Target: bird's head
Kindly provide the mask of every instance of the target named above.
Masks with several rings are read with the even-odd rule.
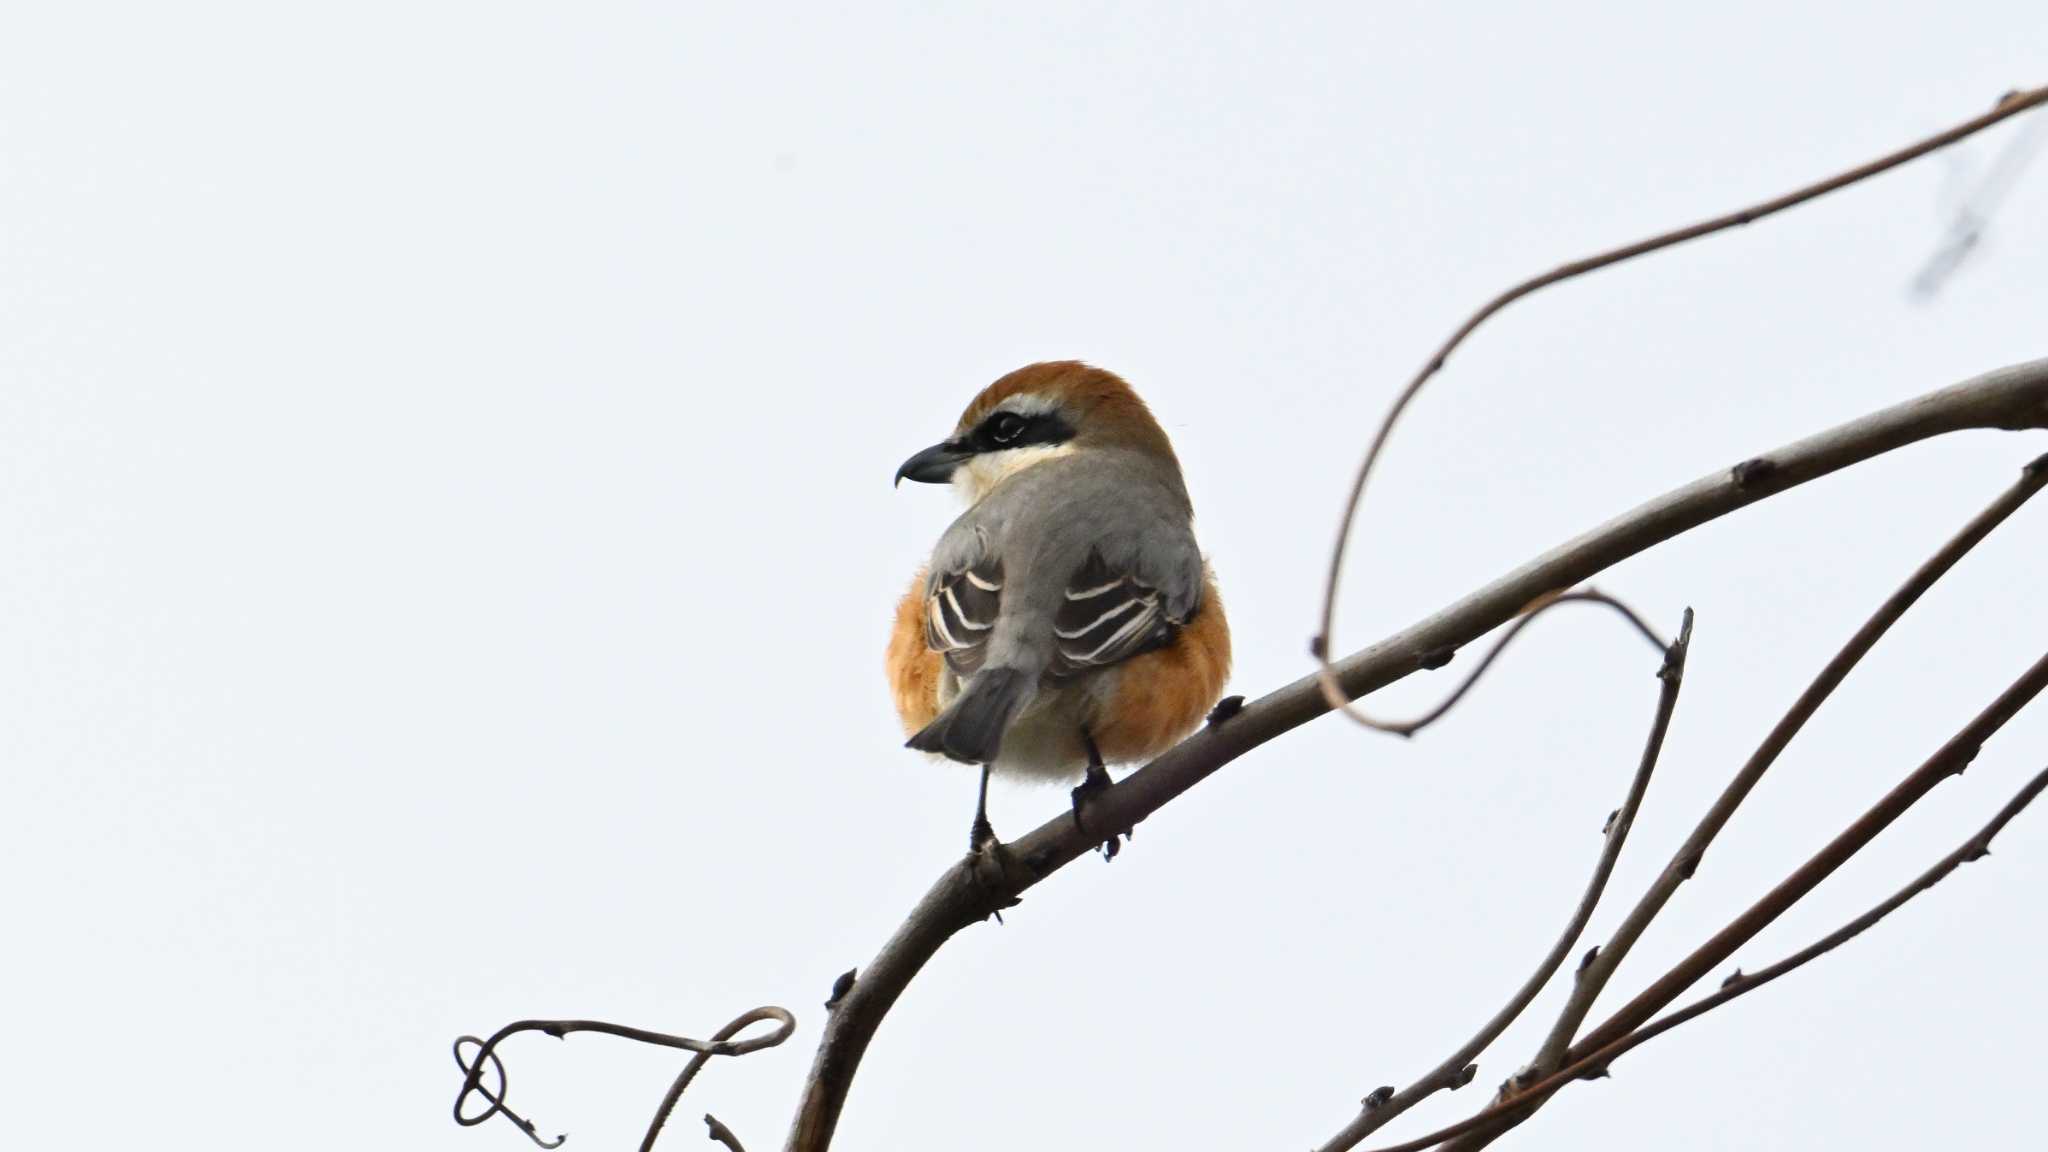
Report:
[[[1132,450],[1157,460],[1177,474],[1178,465],[1168,439],[1140,397],[1117,375],[1074,360],[1033,364],[1007,374],[981,391],[965,409],[950,438],[912,456],[896,472],[896,482],[953,483],[971,504],[979,500],[1004,479],[1035,464],[1072,452],[1109,449]]]

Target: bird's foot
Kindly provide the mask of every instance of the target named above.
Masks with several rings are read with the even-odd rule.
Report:
[[[971,826],[969,852],[973,855],[981,855],[992,846],[1000,846],[1000,842],[990,823],[985,816],[978,815]]]
[[[1076,829],[1084,834],[1088,831],[1083,813],[1094,798],[1111,787],[1113,783],[1104,766],[1098,763],[1091,763],[1087,768],[1084,780],[1071,790],[1072,814]]]
[[[1112,781],[1103,765],[1091,762],[1083,782],[1071,791],[1073,817],[1076,829],[1084,835],[1090,835],[1084,813],[1094,798],[1111,787]],[[1100,847],[1106,862],[1114,859],[1119,850],[1119,836],[1127,839],[1133,834],[1129,828],[1119,833],[1112,832]]]
[[[1009,848],[997,838],[992,827],[985,817],[977,816],[970,830],[970,847],[966,862],[970,878],[980,891],[997,923],[1002,923],[1001,910],[1021,903],[1016,884],[1011,875]]]

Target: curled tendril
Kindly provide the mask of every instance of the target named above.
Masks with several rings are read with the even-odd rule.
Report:
[[[561,1039],[574,1032],[597,1032],[643,1043],[693,1052],[693,1056],[670,1087],[649,1126],[640,1147],[650,1149],[687,1086],[712,1056],[740,1056],[782,1044],[795,1030],[794,1016],[782,1007],[766,1006],[746,1011],[713,1034],[707,1041],[592,1020],[520,1020],[502,1027],[487,1040],[468,1035],[456,1038],[452,1055],[465,1076],[453,1108],[454,1120],[463,1127],[475,1126],[502,1114],[540,1148],[553,1149],[563,1145],[566,1134],[550,1140],[539,1135],[536,1124],[506,1105],[508,1075],[496,1048],[514,1034],[537,1031]],[[755,1037],[735,1040],[737,1035],[755,1023],[773,1020],[775,1028]],[[465,1111],[473,1095],[482,1098],[487,1106],[473,1114]]]
[[[1417,718],[1405,721],[1373,721],[1371,726],[1405,737],[1410,736],[1434,723],[1452,709],[1479,681],[1502,653],[1531,622],[1558,604],[1581,602],[1597,604],[1610,608],[1621,616],[1656,649],[1668,653],[1671,647],[1636,611],[1618,599],[1590,586],[1574,590],[1547,593],[1528,604],[1471,672],[1441,703]]]
[[[1450,355],[1477,329],[1512,303],[1550,286],[1686,242],[1751,223],[1857,183],[1962,140],[1994,124],[2048,104],[2048,87],[2006,92],[1991,111],[1855,167],[1759,203],[1575,260],[1521,281],[1485,302],[1456,329],[1400,390],[1379,423],[1355,473],[1342,512],[1325,577],[1319,627],[1311,643],[1320,690],[1331,709],[1368,728],[1387,730],[1392,727],[1365,712],[1344,688],[1337,663],[1334,617],[1347,551],[1369,479],[1398,421],[1426,384],[1441,371]]]

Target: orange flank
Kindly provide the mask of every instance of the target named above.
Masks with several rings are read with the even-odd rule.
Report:
[[[943,655],[928,647],[924,628],[926,571],[920,568],[898,606],[886,654],[886,669],[896,709],[903,724],[906,736],[914,734],[932,721],[939,711],[938,694],[943,665]]]
[[[1133,657],[1113,671],[1118,678],[1114,694],[1092,730],[1105,760],[1116,764],[1147,760],[1171,747],[1199,725],[1222,692],[1231,664],[1231,638],[1213,576],[1205,568],[1203,597],[1199,607],[1168,646]]]

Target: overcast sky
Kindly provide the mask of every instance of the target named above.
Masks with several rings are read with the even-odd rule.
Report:
[[[18,1147],[522,1149],[510,1126],[455,1127],[450,1039],[526,1016],[590,1016],[701,1036],[756,1003],[789,1005],[801,1029],[784,1048],[710,1068],[684,1101],[670,1147],[699,1147],[707,1108],[757,1149],[779,1147],[835,975],[866,960],[966,840],[974,774],[904,752],[879,669],[892,602],[956,508],[948,491],[888,483],[995,376],[1034,359],[1085,357],[1133,380],[1176,440],[1236,635],[1235,691],[1256,695],[1300,676],[1343,483],[1397,384],[1479,299],[1557,261],[1786,189],[1984,110],[2007,88],[2048,81],[2048,7],[2007,5],[1499,5],[879,7],[837,13],[691,4],[20,4],[0,19],[0,978],[0,1129]],[[1085,859],[945,949],[891,1015],[859,1075],[837,1148],[1309,1148],[1351,1118],[1363,1093],[1431,1067],[1500,1004],[1551,942],[1585,879],[1650,719],[1656,657],[1610,619],[1570,609],[1540,623],[1452,721],[1407,744],[1324,719],[1244,758],[1160,813],[1112,866]],[[1992,367],[2048,354],[2048,161],[2016,185],[1975,256],[1930,304],[1906,287],[2013,126],[1801,211],[1521,303],[1482,332],[1410,414],[1362,516],[1338,642],[1356,649],[1640,500],[1783,442]],[[2038,1126],[2048,810],[2013,825],[1996,852],[1835,956],[1639,1051],[1511,1137],[1518,1149],[2015,1147]],[[1601,939],[1800,686],[1911,567],[2048,446],[2048,436],[1980,432],[1914,448],[1731,517],[1600,577],[1668,631],[1694,605],[1696,648],[1666,756],[1591,939]],[[1760,788],[1619,976],[1610,1009],[1830,837],[2048,647],[2048,507],[2036,503],[1968,558],[1861,667]],[[1961,839],[2048,759],[2045,705],[1736,960],[1754,969],[1875,901]],[[514,1041],[512,1103],[583,1149],[631,1147],[678,1059],[599,1036]],[[1388,1138],[1466,1113],[1531,1053],[1559,997],[1480,1060],[1479,1084],[1406,1117]],[[1063,791],[997,789],[994,825],[1013,836],[1062,811]],[[1421,708],[1451,681],[1439,675],[1390,690],[1381,710]]]

